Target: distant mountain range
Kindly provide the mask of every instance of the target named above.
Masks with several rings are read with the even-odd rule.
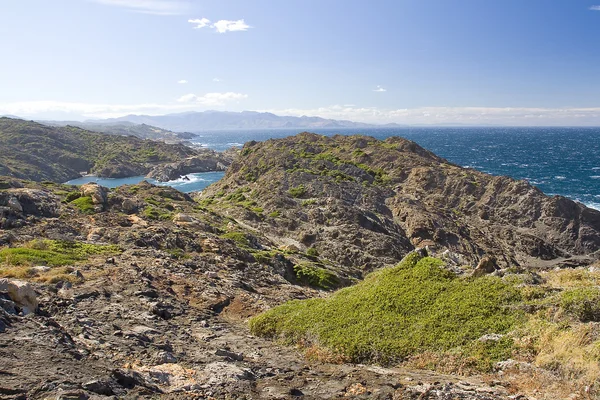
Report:
[[[397,127],[404,126],[396,124],[377,125],[341,120],[326,119],[319,117],[308,117],[280,116],[270,113],[249,111],[237,112],[206,111],[202,112],[188,112],[158,116],[138,115],[130,115],[122,117],[88,122],[103,123],[129,122],[139,124],[145,124],[177,132],[194,132],[206,130],[265,129],[281,129],[350,128]]]

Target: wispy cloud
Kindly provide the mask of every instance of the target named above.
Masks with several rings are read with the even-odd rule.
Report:
[[[216,32],[221,33],[240,31],[246,31],[251,27],[245,23],[244,19],[236,20],[220,20],[212,24],[209,19],[205,18],[200,19],[189,19],[188,22],[194,24],[194,29],[201,29],[207,27],[215,29]]]
[[[201,29],[205,27],[210,26],[210,20],[206,18],[201,18],[203,19],[189,19],[188,22],[189,23],[195,24],[194,29]]]
[[[187,80],[183,79],[181,80],[180,80],[176,83],[181,84],[187,84],[188,82]]]
[[[218,78],[213,78],[213,80],[212,78],[213,82],[222,82],[222,79]]]
[[[188,94],[183,96],[178,99],[178,102],[183,103],[194,103],[203,105],[208,106],[222,106],[229,102],[242,100],[248,98],[246,94],[230,92],[222,93],[214,92],[216,93],[208,93],[204,95],[200,96],[193,94]]]
[[[600,5],[594,5],[589,8],[589,9],[593,11],[600,11]]]
[[[378,85],[376,89],[372,90],[375,92],[384,92],[388,91],[384,88]]]
[[[88,0],[90,1],[104,5],[122,7],[134,12],[158,15],[180,15],[189,10],[190,6],[189,1],[177,0]]]

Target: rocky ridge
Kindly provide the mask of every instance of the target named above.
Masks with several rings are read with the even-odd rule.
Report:
[[[382,141],[366,136],[340,136],[328,137],[307,133],[284,139],[247,143],[222,180],[202,193],[200,199],[230,206],[224,212],[266,234],[281,244],[290,243],[303,250],[312,248],[324,257],[346,267],[368,271],[397,262],[410,250],[423,247],[456,265],[477,265],[484,256],[490,257],[497,267],[545,268],[591,264],[600,257],[600,212],[560,196],[547,196],[527,182],[487,174],[453,165],[410,141],[395,136]],[[251,204],[261,205],[253,211]]]

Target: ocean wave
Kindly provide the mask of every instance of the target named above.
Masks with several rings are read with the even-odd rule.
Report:
[[[590,208],[600,211],[600,203],[592,202],[585,202],[583,204]]]
[[[208,180],[196,174],[189,174],[174,180],[159,183],[160,185],[165,186],[181,185],[192,184],[198,182],[204,182]]]
[[[589,177],[592,179],[600,179],[600,175],[593,175]]]
[[[226,144],[229,146],[234,147],[242,147],[243,145],[243,143],[235,142],[231,142]]]
[[[564,176],[555,176],[554,178],[558,180],[564,180],[567,178]]]

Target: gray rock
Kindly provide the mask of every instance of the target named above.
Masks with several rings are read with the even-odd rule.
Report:
[[[229,358],[236,361],[243,361],[244,357],[242,353],[237,353],[230,351],[226,349],[217,349],[215,353],[215,355],[220,356],[227,358]]]

